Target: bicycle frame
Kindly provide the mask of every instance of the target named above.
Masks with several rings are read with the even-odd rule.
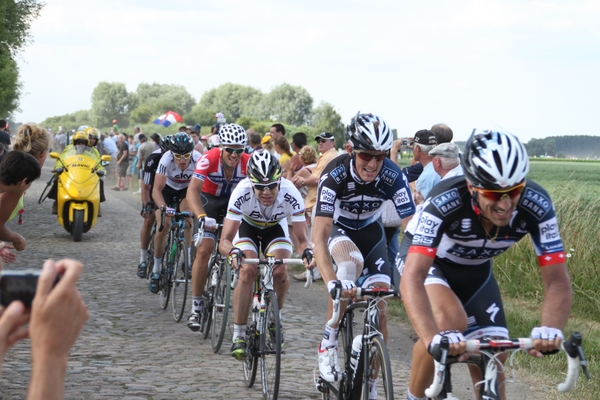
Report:
[[[468,359],[464,361],[458,361],[458,357],[448,357],[449,341],[444,337],[439,347],[439,351],[435,358],[435,372],[433,384],[424,392],[428,398],[436,399],[459,400],[452,394],[451,371],[451,365],[458,363],[465,363],[475,365],[481,370],[484,380],[476,385],[483,385],[479,391],[478,399],[495,400],[500,398],[497,374],[502,372],[502,363],[498,360],[498,356],[505,352],[513,353],[522,350],[526,351],[533,348],[533,339],[527,338],[497,339],[484,338],[480,340],[466,340],[467,350],[470,354]],[[567,375],[564,382],[557,385],[557,391],[562,392],[570,391],[574,386],[578,377],[580,365],[586,377],[590,379],[587,369],[587,362],[581,346],[582,336],[578,332],[574,332],[569,340],[562,342],[561,348],[567,355],[568,364]]]
[[[339,332],[343,340],[344,367],[341,379],[337,382],[328,382],[320,377],[316,379],[316,387],[323,394],[323,398],[351,399],[360,398],[363,387],[364,370],[369,371],[368,360],[368,350],[373,346],[373,342],[377,341],[379,345],[384,346],[386,352],[383,335],[379,330],[379,303],[384,302],[387,297],[398,296],[398,290],[383,288],[357,288],[357,297],[365,296],[366,300],[353,302],[348,305],[340,321]],[[361,351],[358,356],[356,367],[352,367],[352,347],[355,337],[353,333],[354,317],[354,311],[363,311],[363,328],[361,336]],[[334,310],[331,318],[327,323],[330,327],[339,320],[341,288],[331,295],[334,301]],[[384,388],[393,398],[393,387],[391,383],[391,371],[389,371],[389,387]]]

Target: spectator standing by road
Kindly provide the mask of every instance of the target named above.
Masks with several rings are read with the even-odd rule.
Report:
[[[124,134],[119,134],[118,139],[118,152],[116,157],[117,175],[117,184],[112,190],[128,190],[126,177],[129,164],[129,147]]]
[[[6,120],[2,119],[0,119],[0,143],[2,143],[5,145],[6,149],[9,149],[11,145],[11,139],[9,133],[7,133],[7,129],[8,125]]]

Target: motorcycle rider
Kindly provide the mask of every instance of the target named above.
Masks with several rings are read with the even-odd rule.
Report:
[[[98,150],[94,147],[89,147],[89,134],[83,131],[77,131],[72,137],[72,144],[66,146],[61,154],[60,158],[64,160],[69,155],[73,153],[85,155],[99,163],[101,158]],[[57,214],[57,207],[56,198],[58,186],[58,179],[54,179],[52,187],[47,197],[55,200],[52,207],[52,214]],[[104,187],[104,182],[102,177],[99,182],[100,192],[100,202],[105,202]],[[99,133],[97,129],[85,126],[81,126],[86,131]],[[99,166],[98,171],[104,171],[104,174],[100,173],[99,175],[103,177],[106,172],[103,166]],[[102,217],[100,207],[98,210],[98,217]],[[55,167],[61,165],[57,159]]]

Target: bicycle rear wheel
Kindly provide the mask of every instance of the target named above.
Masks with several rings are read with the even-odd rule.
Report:
[[[173,316],[176,322],[180,322],[182,318],[187,298],[189,271],[189,259],[187,249],[184,240],[178,240],[176,254],[173,264],[172,295],[172,302]]]
[[[243,362],[244,382],[248,388],[252,387],[255,381],[258,363],[258,341],[257,322],[255,321],[248,325],[245,339],[247,348],[245,360]]]
[[[211,339],[212,349],[214,353],[218,353],[221,347],[226,331],[229,311],[231,288],[231,268],[229,263],[225,257],[218,256],[219,260],[215,263],[217,268],[212,271],[216,276],[216,284],[214,288],[214,299],[212,311],[212,322]]]
[[[393,399],[393,388],[390,359],[383,337],[375,336],[371,338],[366,350],[362,352],[361,356],[365,356],[365,361],[363,379],[363,399]],[[370,396],[372,393],[371,386],[373,378],[377,378],[376,385],[377,397]]]
[[[155,251],[154,247],[154,243],[155,235],[157,228],[157,222],[155,221],[152,227],[151,234],[150,244],[149,245],[147,251],[148,260],[146,270],[146,277],[149,281],[150,280],[152,273],[152,269],[154,258]]]
[[[268,291],[265,296],[266,306],[260,321],[262,325],[261,330],[260,342],[261,372],[263,396],[264,400],[277,400],[280,382],[281,360],[281,338],[282,338],[277,297],[274,291]],[[273,329],[269,329],[271,324],[274,324]]]
[[[200,320],[201,326],[200,330],[202,338],[206,339],[211,331],[213,303],[214,304],[215,287],[211,283],[211,277],[215,254],[213,253],[209,261],[208,266],[208,273],[205,285],[204,291],[201,302],[202,304],[202,310],[200,314]]]

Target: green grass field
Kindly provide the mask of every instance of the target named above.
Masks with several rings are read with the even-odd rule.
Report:
[[[598,399],[600,395],[600,381],[597,377],[600,373],[600,278],[600,161],[531,160],[529,178],[542,185],[550,193],[555,205],[561,232],[568,258],[568,265],[574,294],[572,313],[564,332],[567,337],[575,329],[583,334],[585,352],[587,356],[592,380],[587,382],[581,375],[574,392],[559,395],[554,386],[563,378],[567,363],[562,355],[544,358],[540,360],[527,356],[519,356],[516,362],[519,369],[518,376],[538,381],[549,399]],[[535,254],[530,240],[525,238],[510,250],[494,260],[494,272],[502,291],[509,328],[512,336],[528,336],[532,328],[539,325],[540,308],[543,298],[543,287]],[[390,311],[406,319],[400,305],[390,303]],[[405,157],[400,164],[408,162]]]

